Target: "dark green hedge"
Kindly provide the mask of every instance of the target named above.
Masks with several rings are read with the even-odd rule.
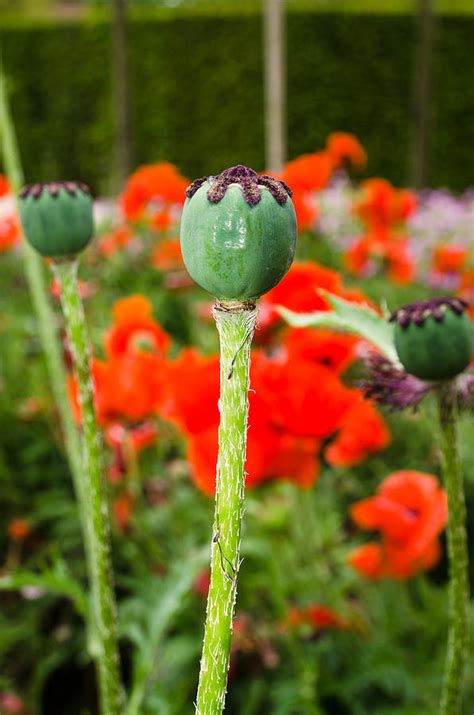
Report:
[[[134,19],[130,24],[130,63],[135,163],[166,159],[176,163],[190,177],[214,172],[237,161],[264,168],[261,18],[256,14],[216,17],[182,12],[151,19]],[[288,119],[290,156],[319,148],[330,131],[343,130],[355,132],[369,150],[369,174],[383,174],[399,185],[409,181],[413,104],[412,96],[416,30],[414,17],[290,12],[288,19]],[[80,25],[3,27],[0,33],[15,119],[28,180],[78,176],[90,182],[96,190],[108,191],[114,171],[114,129],[111,87],[111,52],[110,27],[103,21]],[[474,183],[474,85],[472,74],[472,45],[474,37],[474,17],[438,17],[437,42],[432,113],[433,134],[429,184],[461,189]]]

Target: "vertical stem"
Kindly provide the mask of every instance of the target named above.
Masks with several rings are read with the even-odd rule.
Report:
[[[449,384],[439,390],[438,399],[444,467],[444,477],[448,500],[448,510],[449,514],[447,531],[449,564],[449,623],[448,646],[442,695],[440,707],[440,715],[457,715],[460,711],[462,702],[463,680],[468,654],[468,637],[469,629],[468,616],[469,600],[468,555],[465,521],[466,515],[461,469],[457,441],[457,415],[455,394],[452,385]]]
[[[113,0],[112,5],[113,60],[114,78],[114,92],[116,127],[116,160],[120,189],[131,170],[131,129],[129,99],[129,86],[127,52],[127,32],[126,9],[126,0]]]
[[[236,304],[215,304],[214,315],[220,337],[221,355],[220,372],[221,388],[219,406],[220,412],[219,447],[211,560],[211,575],[196,710],[197,715],[219,715],[224,708],[231,640],[232,622],[236,597],[237,577],[240,564],[240,539],[244,497],[244,467],[246,452],[250,350],[257,314],[255,305]]]
[[[284,0],[264,0],[264,56],[265,78],[265,114],[266,162],[267,168],[273,172],[280,172],[285,161],[286,147],[285,92],[286,75],[285,58],[284,27],[285,11],[283,5]]]
[[[83,468],[81,472],[83,503],[87,533],[87,563],[91,592],[91,614],[95,639],[93,654],[97,663],[101,710],[101,715],[119,715],[122,711],[122,693],[120,684],[116,608],[113,586],[110,552],[109,519],[106,490],[103,476],[101,435],[97,423],[93,399],[93,389],[90,370],[91,353],[77,281],[77,260],[68,260],[53,264],[54,271],[61,284],[61,301],[73,357],[79,392],[79,398],[82,415],[83,439]]]
[[[415,70],[414,124],[413,139],[413,167],[412,182],[413,188],[421,189],[426,186],[429,163],[429,145],[430,125],[431,95],[434,36],[434,0],[418,0],[418,24],[417,47]]]

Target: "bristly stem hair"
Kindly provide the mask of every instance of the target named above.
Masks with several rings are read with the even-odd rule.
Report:
[[[102,437],[97,422],[94,404],[94,392],[91,374],[91,352],[77,278],[77,259],[68,259],[53,262],[53,270],[60,283],[61,291],[61,303],[73,358],[82,418],[83,444],[83,467],[81,471],[81,486],[83,517],[88,535],[85,540],[87,564],[91,595],[90,614],[92,643],[91,650],[97,666],[101,715],[121,715],[123,708],[123,699],[120,681],[116,605],[113,585],[110,546],[108,503],[102,463]]]
[[[458,715],[461,711],[464,675],[468,658],[469,638],[469,591],[468,554],[466,528],[466,511],[462,476],[458,450],[456,394],[452,383],[448,382],[438,389],[438,404],[441,433],[444,478],[448,501],[448,523],[447,532],[449,567],[449,625],[448,644],[443,687],[440,708],[440,715]]]
[[[197,715],[219,715],[224,709],[229,663],[232,625],[237,588],[237,579],[240,563],[241,526],[244,502],[245,482],[244,468],[246,453],[250,350],[257,314],[255,304],[231,303],[216,303],[213,311],[220,337],[221,360],[220,365],[220,411],[219,444],[211,560],[211,575],[196,708]]]

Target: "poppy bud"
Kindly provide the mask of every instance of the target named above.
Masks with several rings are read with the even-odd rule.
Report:
[[[181,245],[184,263],[191,277],[202,287],[219,299],[227,300],[250,301],[266,293],[278,283],[288,270],[293,260],[297,233],[295,212],[291,199],[291,190],[282,182],[268,176],[260,176],[252,169],[239,165],[231,168],[214,177],[204,177],[193,182],[187,190],[181,225]]]
[[[395,345],[399,359],[407,372],[423,380],[443,380],[452,378],[466,369],[470,362],[473,349],[473,327],[466,312],[467,304],[458,298],[444,297],[414,303],[400,308],[392,314],[390,320],[395,323]]]
[[[91,240],[93,233],[92,197],[88,186],[82,182],[64,181],[27,185],[19,193],[21,222],[25,236],[30,244],[43,256],[56,258],[74,255],[83,249]]]

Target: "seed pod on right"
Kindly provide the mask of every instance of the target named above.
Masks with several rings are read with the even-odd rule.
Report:
[[[474,335],[473,326],[466,312],[468,306],[466,302],[454,297],[443,297],[417,302],[403,306],[392,314],[390,321],[395,323],[395,345],[400,361],[408,373],[427,381],[445,380],[453,378],[467,368],[471,360],[474,344]]]

